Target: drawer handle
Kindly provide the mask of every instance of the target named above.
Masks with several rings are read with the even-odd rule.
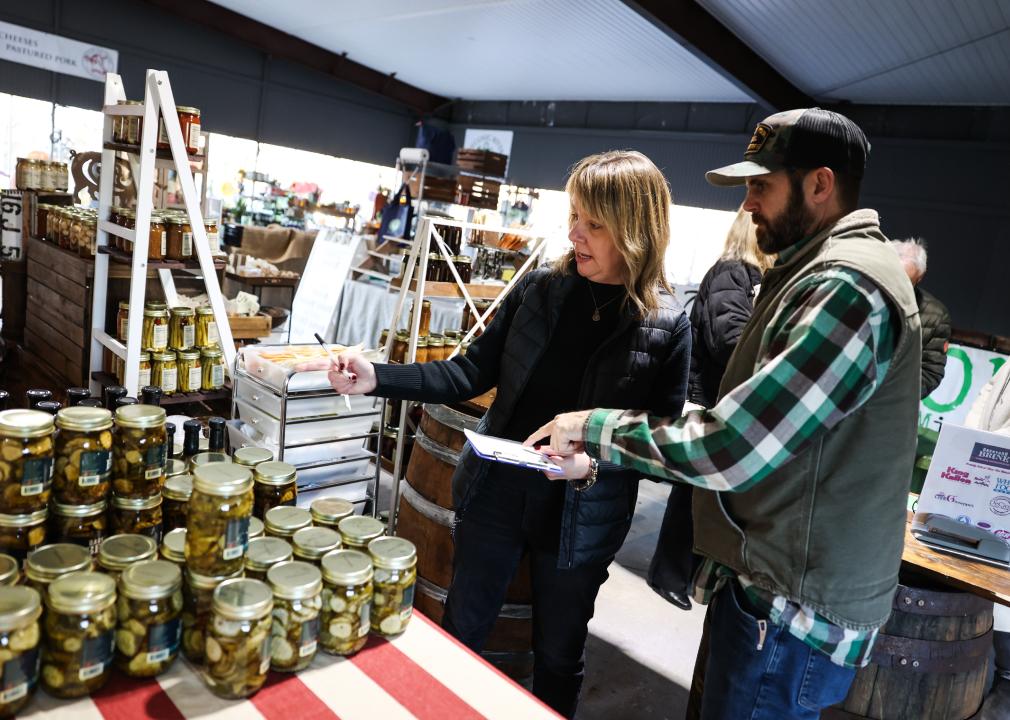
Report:
[[[260,396],[255,394],[251,397],[254,401],[258,401],[260,398]]]

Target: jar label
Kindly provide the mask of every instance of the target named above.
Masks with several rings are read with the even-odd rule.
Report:
[[[215,321],[210,321],[207,326],[207,337],[209,345],[214,345],[218,344],[219,340],[217,325]]]
[[[0,703],[5,704],[18,700],[26,696],[36,683],[39,669],[39,646],[29,650],[4,663],[2,667],[2,685],[0,685]]]
[[[32,458],[24,461],[21,489],[21,496],[29,496],[41,494],[48,486],[53,474],[53,458]]]
[[[202,372],[201,368],[190,368],[188,377],[190,390],[192,391],[197,391],[201,388]]]
[[[145,479],[149,480],[157,478],[164,474],[165,470],[166,456],[166,447],[163,443],[148,448],[144,454],[145,474]]]
[[[138,375],[138,383],[141,388],[147,386],[151,385],[151,372],[150,367],[146,369],[140,369]]]
[[[406,622],[411,617],[412,613],[415,590],[416,583],[412,583],[404,590],[400,610],[400,616],[401,622]]]
[[[211,369],[211,381],[214,388],[219,388],[223,386],[224,382],[224,369],[223,364],[214,364]]]
[[[360,622],[358,630],[358,636],[359,638],[367,636],[370,630],[370,613],[371,603],[366,602],[361,605],[359,612]]]
[[[249,517],[239,518],[229,520],[225,530],[225,545],[223,551],[223,560],[230,560],[242,557],[245,553],[248,545],[248,537]]]
[[[191,121],[189,128],[189,133],[187,141],[188,148],[193,149],[199,149],[201,136],[201,124],[197,121]]]
[[[195,326],[191,324],[182,326],[182,337],[184,348],[192,348],[195,344]]]
[[[182,254],[184,257],[188,257],[192,255],[192,242],[193,236],[192,232],[182,232]]]
[[[271,640],[272,636],[268,633],[260,649],[260,656],[261,660],[259,670],[259,674],[264,674],[268,672],[271,662]]]
[[[104,479],[108,478],[111,472],[112,462],[111,451],[88,451],[81,454],[80,459],[78,484],[83,487],[89,487],[97,485]]]
[[[161,386],[163,392],[167,394],[175,392],[177,389],[177,368],[163,368]]]
[[[115,637],[113,630],[109,630],[96,637],[84,639],[81,651],[81,657],[79,673],[79,681],[85,681],[100,676],[105,670],[112,657]]]
[[[167,233],[162,230],[160,240],[160,253],[161,257],[165,257],[167,250],[167,246],[166,241]]]
[[[207,232],[208,242],[212,249],[216,249],[219,245],[219,232]]]
[[[168,324],[153,325],[153,331],[152,344],[155,349],[163,349],[167,347],[169,331]]]
[[[92,527],[92,536],[88,539],[87,543],[74,543],[87,546],[93,558],[97,558],[99,554],[101,544],[105,537],[104,533],[102,530]]]
[[[152,664],[162,662],[168,659],[178,651],[181,637],[181,620],[177,618],[165,623],[151,626],[148,631],[148,644],[147,663]]]
[[[117,326],[117,331],[118,339],[125,342],[127,336],[128,324],[128,317],[123,317],[118,321]]]
[[[319,632],[320,621],[318,616],[302,624],[299,651],[299,657],[306,657],[311,655],[316,652]]]

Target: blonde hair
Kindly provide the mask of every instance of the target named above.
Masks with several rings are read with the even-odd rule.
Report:
[[[726,238],[722,259],[742,261],[757,267],[763,275],[775,262],[777,255],[773,254],[766,254],[759,249],[756,236],[756,227],[751,218],[751,214],[740,207]]]
[[[586,213],[604,225],[614,238],[616,247],[624,262],[620,273],[627,293],[627,299],[643,318],[648,312],[660,308],[659,293],[662,288],[672,293],[664,272],[665,255],[669,242],[669,223],[671,196],[664,176],[649,158],[637,151],[609,151],[584,158],[571,169],[565,189],[573,202],[577,200]],[[574,248],[556,261],[555,270],[567,274],[574,259]]]

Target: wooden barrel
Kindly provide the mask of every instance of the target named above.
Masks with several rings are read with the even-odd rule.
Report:
[[[879,720],[966,720],[977,712],[982,702],[992,641],[993,602],[968,593],[947,591],[917,577],[914,587],[900,584],[893,603],[893,612],[878,638],[872,654],[872,663],[858,672],[840,713],[824,713],[823,718],[871,718]]]
[[[478,418],[443,405],[425,405],[415,439],[415,446],[401,486],[401,500],[395,533],[412,541],[418,548],[418,578],[414,606],[437,622],[441,621],[448,586],[452,578],[454,547],[450,532],[453,521],[451,479],[465,441],[462,429],[476,427]],[[519,681],[528,681],[532,674],[532,611],[528,560],[525,556],[507,592],[506,599],[482,655],[504,673]]]

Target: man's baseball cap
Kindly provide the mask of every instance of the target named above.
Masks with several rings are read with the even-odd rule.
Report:
[[[770,116],[758,124],[745,153],[743,161],[706,172],[708,183],[719,186],[736,186],[744,184],[747,178],[766,174],[785,168],[806,168],[828,167],[837,172],[859,178],[863,176],[870,149],[870,145],[861,129],[853,121],[838,113],[818,108],[787,110]]]

